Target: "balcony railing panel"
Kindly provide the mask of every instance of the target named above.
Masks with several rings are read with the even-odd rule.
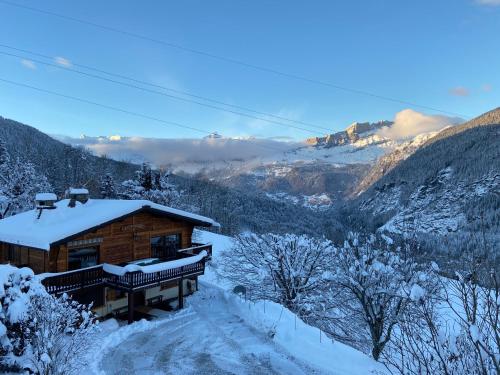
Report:
[[[147,287],[147,286],[158,285],[163,282],[177,279],[184,276],[199,274],[203,274],[205,266],[205,261],[205,260],[175,268],[149,273],[144,273],[140,271],[128,272],[123,275],[106,274],[106,281],[107,285],[121,289],[128,290],[135,290]]]
[[[85,288],[100,285],[103,283],[104,278],[104,274],[102,265],[98,265],[98,266],[55,274],[49,274],[43,277],[42,282],[46,289],[50,293],[61,293],[74,291]]]
[[[71,292],[94,286],[105,285],[127,291],[132,291],[156,285],[186,276],[204,274],[205,262],[211,254],[211,245],[198,245],[178,252],[178,258],[181,259],[198,255],[203,251],[207,252],[208,256],[196,262],[177,267],[149,273],[140,271],[128,272],[122,275],[118,275],[104,271],[102,264],[94,267],[54,274],[43,275],[42,282],[49,293],[56,294],[67,292]]]

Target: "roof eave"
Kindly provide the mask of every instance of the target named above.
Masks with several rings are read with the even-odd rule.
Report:
[[[149,205],[145,205],[140,208],[126,214],[107,221],[98,225],[91,227],[79,232],[56,241],[50,243],[50,247],[60,245],[78,237],[86,233],[94,231],[112,223],[118,221],[122,220],[132,215],[142,212],[148,212],[160,215],[161,216],[183,220],[194,224],[194,226],[213,227],[211,226],[220,227],[219,223],[200,220],[169,212],[158,209],[153,208]]]

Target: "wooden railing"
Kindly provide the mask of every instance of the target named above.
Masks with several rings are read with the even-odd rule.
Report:
[[[43,277],[42,282],[46,289],[50,293],[61,293],[74,291],[85,288],[102,284],[104,280],[104,274],[102,265],[98,265],[98,266],[55,274],[51,274]]]
[[[136,290],[150,286],[159,285],[160,283],[191,275],[204,274],[205,262],[211,256],[212,250],[212,245],[202,245],[196,244],[196,246],[178,251],[179,258],[184,258],[197,255],[204,250],[208,253],[208,256],[198,262],[162,271],[147,273],[140,271],[128,272],[121,276],[105,272],[102,265],[78,270],[52,274],[43,275],[42,282],[49,293],[56,294],[75,291],[88,287],[102,285],[106,285],[123,290]]]
[[[128,291],[136,290],[145,288],[149,286],[153,286],[171,280],[178,279],[185,276],[200,274],[203,274],[205,266],[205,260],[203,259],[195,263],[157,272],[143,273],[142,271],[128,272],[123,275],[106,274],[106,284],[112,287]]]

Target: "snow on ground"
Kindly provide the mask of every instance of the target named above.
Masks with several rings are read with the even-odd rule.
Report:
[[[137,332],[127,335],[127,338],[118,345],[113,347],[104,355],[104,359],[101,363],[101,370],[106,374],[156,374],[160,373],[183,374],[320,374],[324,373],[293,357],[275,344],[265,331],[256,329],[238,314],[230,299],[225,299],[223,290],[204,284],[199,292],[187,299],[187,307],[164,320],[159,320],[149,324],[141,323]],[[152,326],[149,330],[148,325]]]
[[[285,374],[369,374],[375,371],[385,372],[383,367],[359,351],[338,342],[333,342],[322,334],[320,343],[320,331],[304,323],[288,310],[280,305],[267,301],[255,303],[245,301],[230,291],[231,286],[216,276],[217,259],[223,250],[231,246],[231,238],[205,231],[196,231],[195,236],[196,240],[213,243],[213,259],[204,276],[200,277],[200,291],[186,299],[186,308],[149,322],[141,321],[128,326],[117,327],[116,321],[106,321],[97,339],[101,341],[94,353],[90,353],[92,373],[97,374]]]

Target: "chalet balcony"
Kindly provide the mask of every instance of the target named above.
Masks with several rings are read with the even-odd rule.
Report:
[[[178,250],[176,259],[172,260],[152,259],[137,260],[127,265],[121,266],[106,264],[102,264],[92,267],[71,271],[52,274],[46,274],[42,276],[42,282],[49,293],[54,294],[66,293],[78,291],[86,288],[98,286],[107,286],[127,292],[133,292],[159,285],[164,282],[176,280],[186,277],[203,275],[205,267],[205,262],[210,259],[212,252],[212,245],[195,244],[192,247]]]

